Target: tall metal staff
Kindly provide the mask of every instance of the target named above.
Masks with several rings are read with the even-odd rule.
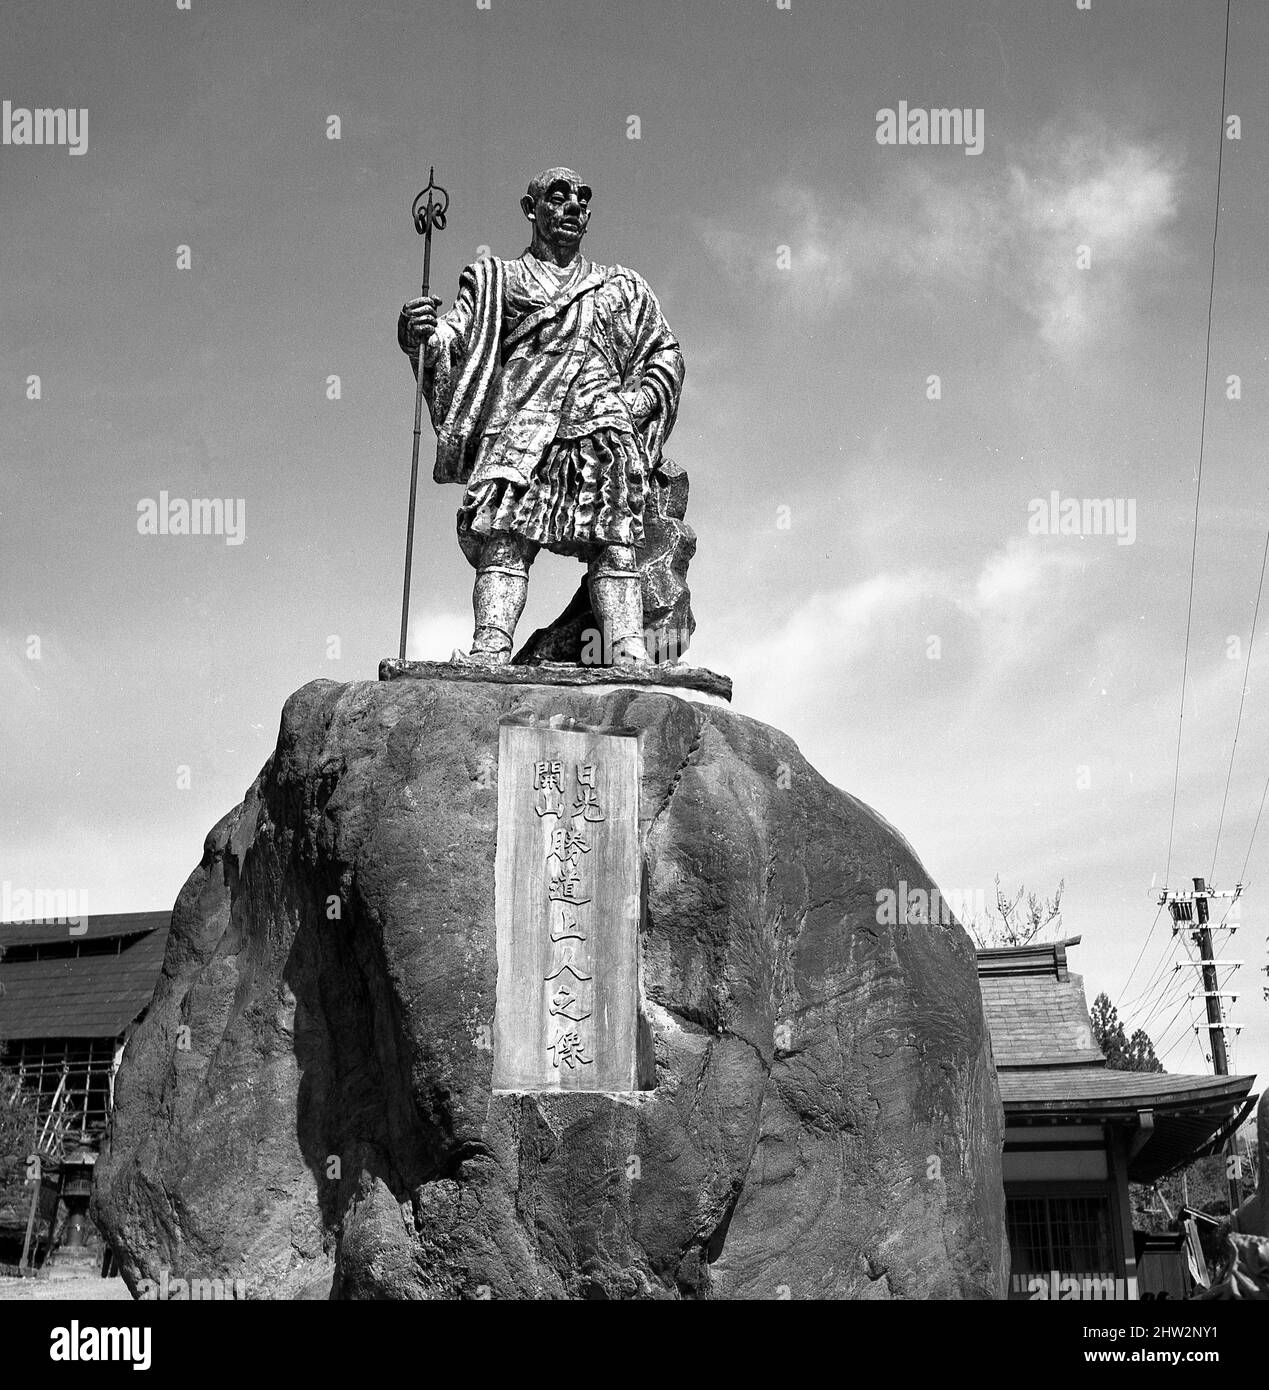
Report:
[[[412,556],[423,403],[424,361],[426,344],[420,342],[416,389],[411,478],[408,514],[399,657],[405,661],[411,580]],[[429,183],[416,197],[412,206],[412,217],[416,231],[425,238],[422,283],[422,295],[429,298],[431,241],[433,228],[445,229],[449,200],[448,192],[434,182],[434,166],[429,170]]]

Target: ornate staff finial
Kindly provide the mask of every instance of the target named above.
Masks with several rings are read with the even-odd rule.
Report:
[[[416,197],[412,205],[412,218],[416,231],[425,238],[422,291],[425,296],[429,294],[431,238],[432,229],[445,230],[450,195],[445,189],[435,183],[434,167],[429,168],[429,184]]]
[[[412,208],[412,215],[416,230],[421,236],[434,225],[439,230],[445,229],[449,198],[447,191],[435,183],[434,174],[434,166],[429,171],[429,183],[415,198]],[[439,201],[431,195],[440,194],[443,201]]]

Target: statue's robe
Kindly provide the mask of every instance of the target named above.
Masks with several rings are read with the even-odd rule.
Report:
[[[474,565],[488,536],[507,532],[533,545],[588,559],[608,544],[639,545],[648,472],[655,466],[676,416],[684,372],[682,356],[653,292],[639,274],[619,266],[601,267],[580,258],[564,271],[526,252],[515,260],[487,257],[464,269],[455,304],[441,319],[423,360],[424,390],[438,438],[434,479],[466,486],[458,514],[459,544]]]

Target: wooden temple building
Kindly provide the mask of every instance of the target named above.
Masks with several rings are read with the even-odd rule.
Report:
[[[1010,1298],[1140,1298],[1150,1284],[1173,1284],[1172,1297],[1181,1292],[1162,1257],[1168,1244],[1185,1260],[1181,1238],[1168,1242],[1134,1231],[1128,1183],[1148,1184],[1220,1149],[1255,1106],[1252,1076],[1179,1075],[1111,1070],[1094,1037],[1081,977],[1068,971],[1067,952],[1080,937],[1056,942],[977,951],[978,972],[1006,1122],[1003,1168],[1011,1256]],[[1140,1257],[1159,1256],[1150,1280],[1143,1279]]]
[[[4,1155],[5,1167],[0,1173],[0,1267],[28,1269],[45,1260],[54,1242],[71,1249],[84,1243],[92,1171],[113,1107],[114,1081],[129,1034],[148,1007],[161,969],[171,912],[109,914],[90,918],[82,932],[74,935],[66,923],[5,923],[0,929],[0,1061],[7,1084],[27,1093],[31,1134],[23,1153]]]

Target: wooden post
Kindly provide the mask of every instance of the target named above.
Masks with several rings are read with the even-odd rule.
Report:
[[[69,1066],[64,1063],[61,1077],[50,1106],[48,1116],[40,1136],[37,1148],[43,1148],[47,1145],[51,1145],[51,1137],[55,1137],[56,1133],[54,1123],[58,1115],[58,1105],[62,1098],[67,1081]]]
[[[1193,894],[1161,892],[1160,905],[1168,904],[1173,920],[1173,934],[1188,931],[1198,951],[1200,960],[1192,963],[1199,967],[1203,983],[1202,996],[1204,1000],[1214,1074],[1229,1075],[1222,996],[1219,986],[1218,967],[1223,964],[1236,969],[1242,962],[1232,960],[1218,961],[1213,950],[1209,903],[1211,898],[1229,898],[1235,904],[1242,892],[1242,884],[1237,884],[1234,889],[1219,891],[1209,887],[1204,877],[1193,877]],[[1231,1230],[1238,1230],[1238,1211],[1241,1199],[1238,1172],[1239,1160],[1235,1134],[1227,1139],[1223,1149],[1226,1158]]]
[[[37,1171],[26,1230],[23,1249],[19,1267],[20,1272],[25,1270],[31,1245],[32,1235],[37,1213],[42,1187],[42,1161],[37,1153]]]
[[[1260,1200],[1260,1234],[1269,1236],[1269,1091],[1261,1097],[1257,1112],[1259,1170],[1258,1177],[1258,1188]]]
[[[1134,1244],[1128,1173],[1128,1139],[1119,1125],[1109,1125],[1107,1129],[1107,1143],[1112,1194],[1112,1220],[1115,1226],[1115,1243],[1120,1251],[1128,1300],[1137,1301],[1140,1295]]]
[[[1221,1076],[1229,1074],[1224,1020],[1214,953],[1205,879],[1196,876],[1193,880],[1196,911],[1196,929],[1192,934],[1199,951],[1214,1073]],[[1230,1210],[1230,1229],[1236,1231],[1238,1227],[1238,1214],[1241,1198],[1238,1174],[1239,1159],[1235,1134],[1231,1134],[1224,1147]]]

